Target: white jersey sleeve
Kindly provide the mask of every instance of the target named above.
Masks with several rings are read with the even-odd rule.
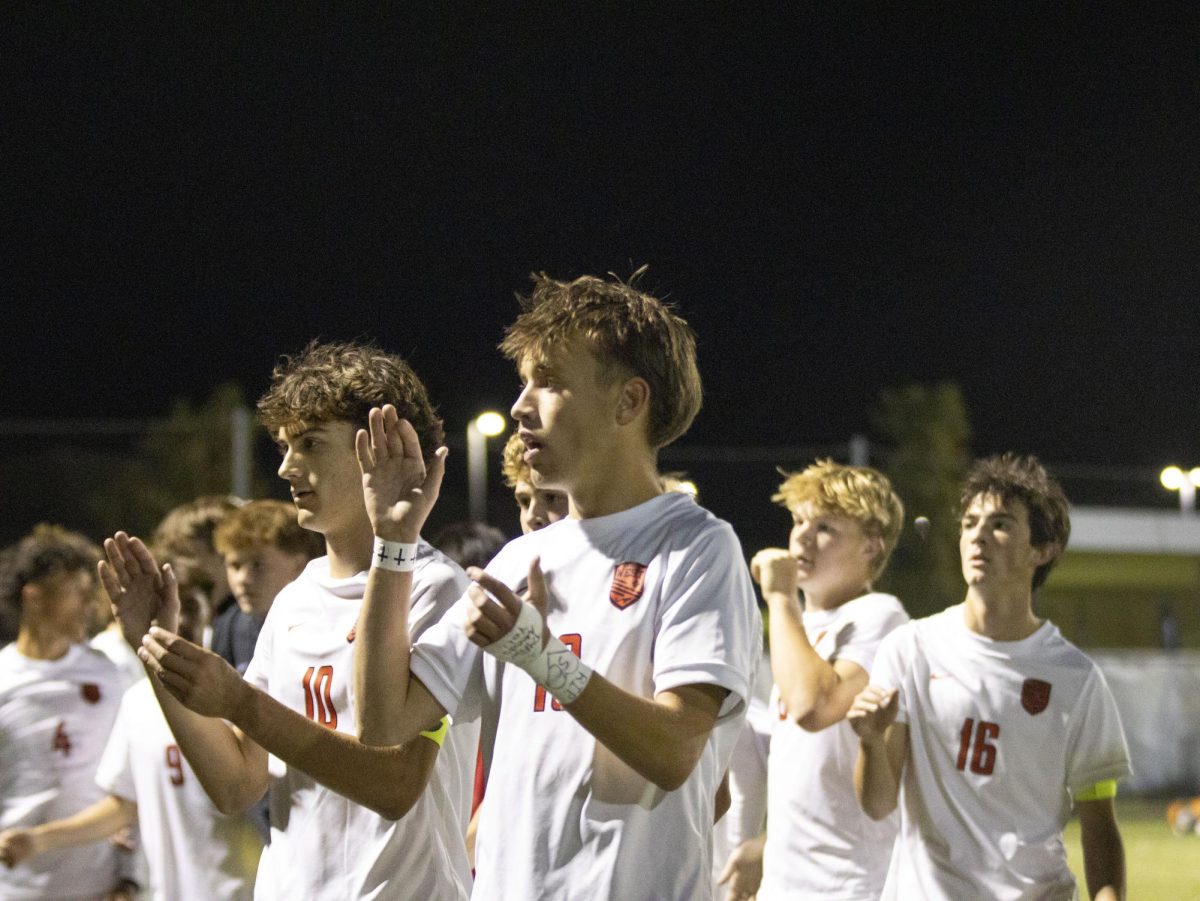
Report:
[[[691,684],[714,684],[730,691],[721,709],[721,719],[742,712],[753,688],[747,675],[755,673],[762,642],[754,633],[759,619],[748,614],[755,610],[754,593],[737,539],[729,525],[716,520],[712,526],[674,559],[669,560],[664,578],[664,600],[654,646],[653,680],[655,693]],[[754,656],[747,657],[745,651],[751,650]]]
[[[464,595],[435,623],[425,630],[412,649],[410,668],[411,674],[420,680],[444,709],[458,722],[472,722],[480,717],[483,688],[483,655],[479,647],[471,642],[463,629],[470,603],[469,598]]]
[[[130,756],[131,721],[128,706],[123,698],[111,732],[98,766],[95,779],[97,784],[106,792],[132,802],[137,803],[137,797]]]
[[[1119,779],[1130,775],[1129,753],[1114,699],[1099,667],[1094,667],[1078,702],[1079,712],[1074,718],[1074,728],[1068,738],[1067,788],[1074,795],[1104,780]]]
[[[882,640],[899,626],[908,621],[908,616],[898,601],[890,595],[872,593],[843,604],[843,622],[833,639],[835,646],[826,659],[830,661],[845,660],[855,663],[868,673],[872,671],[876,655]]]
[[[869,683],[886,690],[900,689],[898,694],[896,723],[909,723],[908,709],[903,683],[911,661],[910,655],[913,649],[913,625],[909,623],[900,626],[884,637],[880,643],[869,671]]]

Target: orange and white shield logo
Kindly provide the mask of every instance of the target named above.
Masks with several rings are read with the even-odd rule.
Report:
[[[1021,694],[1021,702],[1024,709],[1031,715],[1035,715],[1044,711],[1048,705],[1052,687],[1050,683],[1040,680],[1031,678],[1024,681]]]
[[[623,610],[635,603],[642,595],[644,588],[645,576],[647,565],[634,562],[623,562],[616,567],[610,592],[610,600],[615,607]]]

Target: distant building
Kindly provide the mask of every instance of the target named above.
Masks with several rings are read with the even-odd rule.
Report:
[[[1098,507],[1074,507],[1071,512],[1072,532],[1068,550],[1039,593],[1037,611],[1053,620],[1070,640],[1086,648],[1200,648],[1200,515],[1169,511]]]

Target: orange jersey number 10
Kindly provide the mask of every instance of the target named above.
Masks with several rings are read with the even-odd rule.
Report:
[[[306,670],[302,682],[305,698],[305,711],[307,717],[331,729],[337,729],[337,713],[332,700],[331,686],[333,675],[333,668],[330,664],[319,667],[310,667]]]

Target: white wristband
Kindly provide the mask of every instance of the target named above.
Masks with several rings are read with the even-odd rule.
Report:
[[[418,546],[416,543],[390,542],[376,537],[375,540],[371,567],[396,572],[411,572],[415,567]]]
[[[541,646],[543,623],[541,615],[533,604],[525,603],[512,630],[496,642],[486,646],[484,650],[503,661],[511,663],[524,670],[562,704],[570,704],[578,698],[590,679],[592,672],[569,648],[552,635],[544,647]]]

